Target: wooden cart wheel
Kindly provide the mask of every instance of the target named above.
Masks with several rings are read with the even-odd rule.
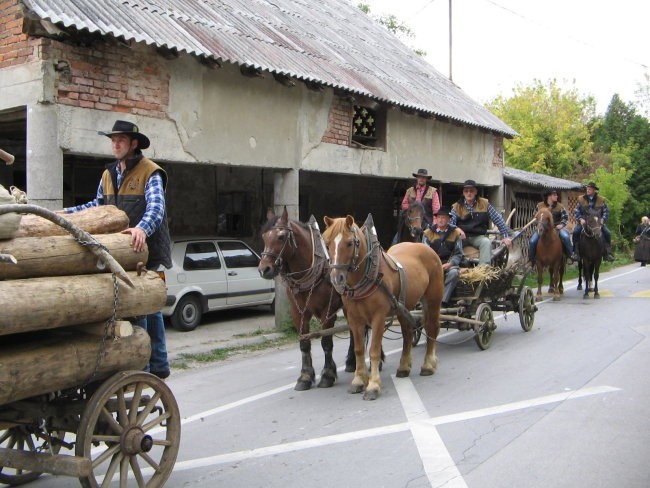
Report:
[[[519,317],[521,326],[524,331],[527,332],[531,330],[533,326],[537,308],[533,291],[527,286],[525,286],[520,293],[518,308],[519,308]]]
[[[54,444],[51,450],[46,439],[46,434],[39,429],[20,425],[10,427],[6,429],[0,429],[0,448],[12,449],[34,453],[41,452],[47,453],[52,452],[56,454],[60,451],[60,445]],[[0,484],[7,484],[11,486],[16,486],[36,480],[42,473],[4,466],[0,466]],[[63,439],[65,432],[53,432],[52,435],[58,438]]]
[[[493,339],[494,329],[494,324],[493,313],[488,303],[480,303],[476,312],[475,319],[482,322],[483,324],[480,331],[475,334],[474,338],[476,343],[481,350],[485,350],[489,348]]]
[[[109,485],[111,481],[119,480],[119,486],[132,486],[128,478],[133,478],[138,488],[153,488],[162,487],[172,472],[179,449],[180,435],[180,417],[177,403],[169,387],[160,379],[148,373],[133,371],[119,372],[106,380],[92,396],[83,413],[77,435],[76,455],[90,458],[92,467],[91,476],[79,478],[83,487],[92,488]]]

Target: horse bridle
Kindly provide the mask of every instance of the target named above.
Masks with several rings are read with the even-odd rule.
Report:
[[[284,261],[282,257],[285,249],[288,243],[295,250],[297,249],[297,245],[295,241],[295,237],[292,229],[289,223],[287,226],[281,225],[282,226],[275,225],[271,230],[287,231],[287,237],[278,253],[276,253],[265,251],[261,252],[262,257],[271,257],[274,261],[274,266],[279,269],[283,269],[282,268]]]
[[[353,235],[353,240],[354,248],[352,256],[350,262],[342,264],[333,264],[330,262],[328,267],[331,269],[343,269],[349,272],[354,272],[358,270],[361,263],[355,264],[358,258],[360,246],[360,240],[357,234],[357,229],[356,225],[352,227]]]

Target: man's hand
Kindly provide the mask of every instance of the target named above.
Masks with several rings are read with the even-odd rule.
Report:
[[[560,230],[565,226],[562,224],[558,224],[554,227],[558,230]]]
[[[451,264],[452,263],[446,262],[448,263],[444,263],[442,266],[443,271],[445,271],[446,272],[449,268],[450,270]]]
[[[123,233],[132,235],[132,241],[131,243],[135,252],[141,252],[145,250],[146,234],[141,228],[135,227],[133,228],[129,228],[121,232]]]
[[[505,237],[502,241],[506,246],[508,249],[511,245],[511,241],[512,242],[511,238],[507,237]]]
[[[466,236],[464,230],[459,227],[458,226],[459,233],[460,231],[461,239],[466,239]]]
[[[580,221],[581,225],[585,226],[584,225],[586,224],[586,220],[583,218],[581,218]]]

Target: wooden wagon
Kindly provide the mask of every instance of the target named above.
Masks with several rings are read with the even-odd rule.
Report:
[[[36,206],[1,205],[0,214],[29,210],[74,230],[76,241],[83,239],[84,246],[67,237],[41,239],[35,246],[17,245],[18,238],[0,242],[0,357],[0,484],[19,485],[34,480],[44,473],[77,477],[84,487],[108,486],[113,480],[120,486],[163,487],[175,464],[180,442],[180,415],[174,396],[163,380],[143,371],[149,360],[150,342],[146,331],[120,318],[145,315],[160,309],[166,298],[165,285],[157,274],[146,270],[126,271],[111,255],[111,248],[125,247],[112,242],[108,235],[98,239],[78,229],[69,221]],[[48,276],[21,277],[30,268],[47,269]],[[80,257],[66,267],[59,264],[77,253]],[[105,269],[87,269],[88,264]],[[12,245],[15,254],[6,253]]]

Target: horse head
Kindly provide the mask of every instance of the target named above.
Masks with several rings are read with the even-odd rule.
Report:
[[[273,279],[280,271],[285,262],[296,249],[296,244],[292,228],[288,218],[288,214],[286,206],[281,215],[272,218],[262,227],[262,237],[264,244],[264,248],[260,262],[258,266],[258,270],[262,278],[269,279]]]
[[[551,211],[547,208],[542,208],[537,212],[536,217],[538,224],[537,230],[539,237],[543,236],[547,232],[553,230],[554,226],[554,220]]]
[[[330,274],[331,282],[338,293],[344,293],[348,282],[348,273],[352,273],[358,270],[359,264],[364,257],[360,255],[362,246],[364,242],[361,238],[361,231],[354,221],[354,219],[350,214],[345,217],[337,218],[324,217],[326,228],[323,234],[323,238],[328,248],[330,259]]]
[[[585,224],[582,229],[582,234],[589,238],[596,239],[601,239],[602,229],[602,224],[600,216],[597,210],[593,209],[588,209],[588,210],[583,218],[585,219]]]
[[[405,219],[410,235],[414,242],[421,242],[423,235],[425,223],[425,212],[424,207],[421,202],[414,201],[405,212]]]

